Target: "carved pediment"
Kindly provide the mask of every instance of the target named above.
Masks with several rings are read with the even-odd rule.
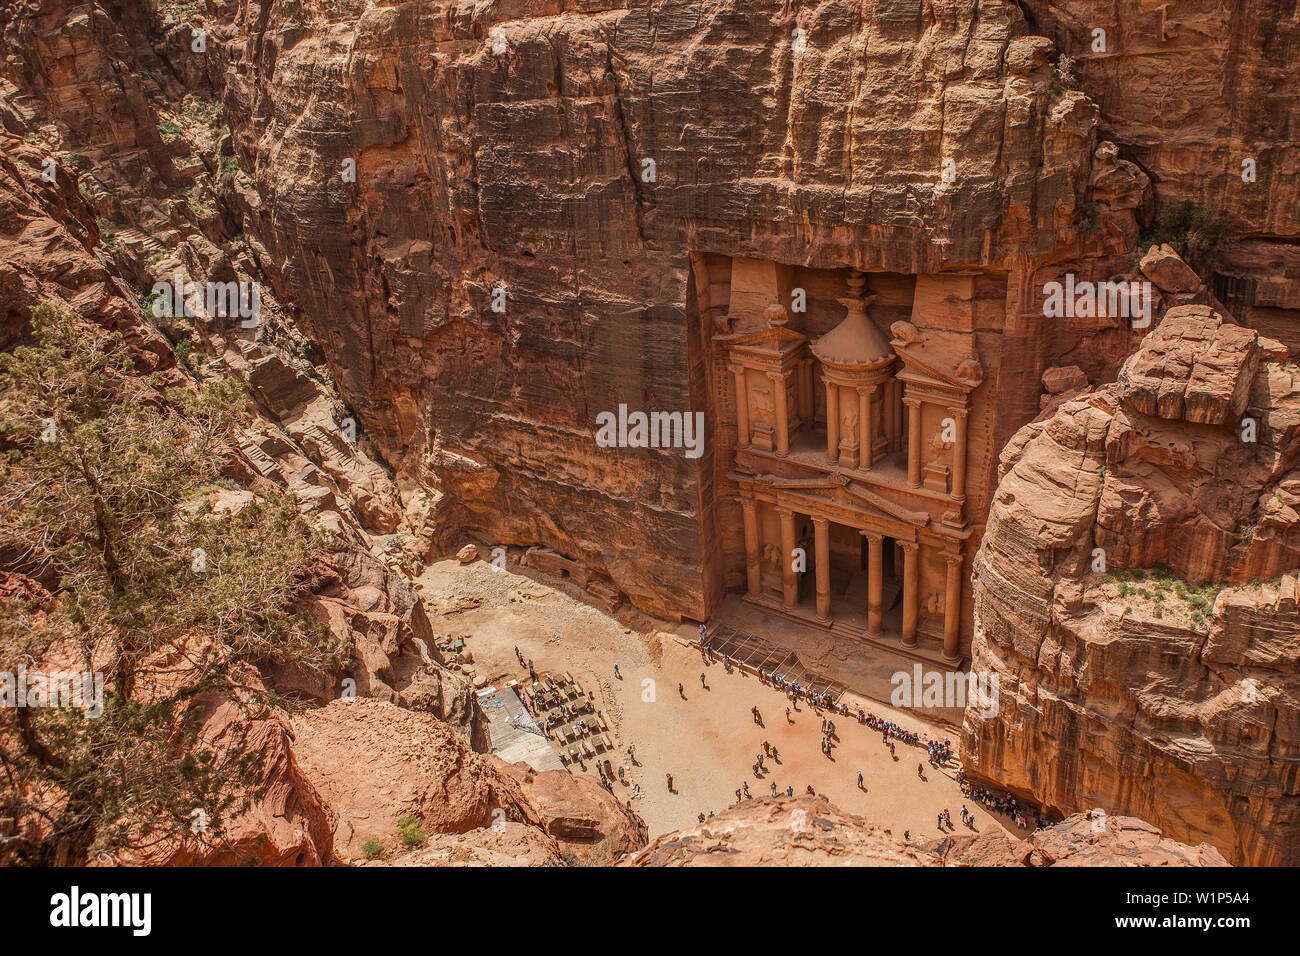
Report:
[[[927,379],[935,383],[969,393],[982,383],[984,373],[971,334],[931,330],[921,331],[909,321],[897,321],[891,327],[892,339],[891,344],[909,372],[915,377]]]

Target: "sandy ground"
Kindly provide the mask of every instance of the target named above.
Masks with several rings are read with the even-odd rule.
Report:
[[[435,633],[465,636],[478,674],[495,683],[527,676],[514,657],[515,646],[542,671],[567,671],[594,695],[619,744],[610,761],[625,770],[625,781],[614,788],[646,820],[651,838],[698,822],[698,814],[718,811],[735,802],[735,790],[747,783],[753,797],[771,795],[771,784],[803,794],[809,785],[843,809],[917,840],[941,836],[935,815],[947,807],[956,832],[975,832],[994,825],[1015,832],[1009,821],[963,798],[952,770],[931,768],[924,749],[895,743],[898,759],[893,759],[878,733],[845,717],[834,718],[840,741],[830,760],[820,752],[821,716],[804,702],[786,719],[787,699],[739,669],[728,675],[720,663],[705,665],[698,649],[684,643],[693,630],[630,617],[625,622],[565,594],[570,585],[544,580],[527,569],[498,571],[482,560],[465,565],[449,559],[430,565],[416,582],[429,607]],[[955,738],[955,732],[874,701],[864,708],[922,736]],[[765,758],[766,773],[756,777],[752,767],[765,739],[780,752],[779,762]],[[962,804],[975,813],[973,830],[960,823]],[[765,726],[756,725],[749,710],[757,705]],[[629,744],[635,747],[636,765],[625,754]],[[865,791],[857,787],[857,773],[865,777]],[[667,788],[667,773],[673,774],[673,793]],[[596,775],[589,761],[585,772]]]

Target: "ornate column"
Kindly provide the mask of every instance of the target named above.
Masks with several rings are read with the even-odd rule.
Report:
[[[828,519],[813,516],[815,537],[816,585],[817,620],[821,623],[829,624],[831,619],[829,614],[830,600],[830,550],[829,546]]]
[[[786,610],[794,610],[797,606],[797,593],[798,581],[793,565],[795,543],[794,522],[794,514],[790,509],[777,508],[780,521],[781,551],[783,588],[783,602]]]
[[[806,360],[800,359],[795,366],[795,381],[796,411],[802,425],[806,427],[808,419],[806,411],[806,377],[808,373]]]
[[[776,446],[776,454],[782,458],[788,454],[789,446],[789,423],[787,401],[786,375],[780,372],[768,372],[767,376],[771,380],[774,390],[777,439]]]
[[[874,386],[858,387],[859,409],[859,463],[861,468],[865,470],[870,468],[872,464],[872,431],[871,427],[872,413],[872,393]]]
[[[888,406],[888,422],[890,443],[889,448],[891,453],[901,448],[901,399],[900,395],[901,383],[896,379],[890,379],[887,385],[885,399]]]
[[[945,614],[944,658],[952,663],[960,659],[959,645],[961,618],[962,589],[961,585],[963,558],[961,554],[945,554],[947,565]]]
[[[905,396],[903,402],[908,408],[908,475],[907,482],[909,487],[916,488],[921,486],[921,400]]]
[[[824,378],[827,399],[826,404],[828,452],[829,461],[832,466],[837,465],[839,454],[839,386],[828,378]]]
[[[964,500],[965,496],[966,465],[967,451],[967,422],[968,412],[966,408],[949,408],[949,412],[953,417],[956,428],[955,446],[953,456],[952,498]]]
[[[903,601],[902,642],[905,647],[915,647],[917,643],[917,626],[919,607],[919,582],[918,543],[905,541],[899,542],[904,551],[905,558],[903,592]]]
[[[881,632],[883,588],[883,535],[863,530],[862,534],[869,542],[868,565],[868,635],[879,636]]]
[[[729,369],[735,378],[737,426],[738,432],[737,443],[738,447],[747,447],[750,443],[750,428],[748,410],[748,395],[745,378],[745,367],[737,365],[730,365]]]
[[[815,426],[815,382],[814,359],[805,357],[802,361],[805,372],[803,401],[805,409],[804,423],[807,430],[812,431]]]
[[[750,597],[758,597],[761,591],[761,575],[758,512],[758,502],[752,498],[742,498],[741,502],[743,511],[748,593]]]

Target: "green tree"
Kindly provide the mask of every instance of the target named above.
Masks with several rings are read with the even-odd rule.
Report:
[[[200,738],[203,717],[215,703],[234,698],[251,718],[270,703],[257,669],[268,662],[329,674],[348,652],[324,627],[285,610],[306,585],[313,559],[321,546],[287,497],[254,500],[240,509],[213,510],[210,493],[245,415],[241,388],[228,378],[161,395],[138,377],[120,339],[64,312],[45,306],[32,310],[33,343],[0,356],[0,565],[47,583],[49,600],[6,602],[0,613],[0,672],[51,663],[103,674],[105,691],[101,715],[65,707],[0,709],[0,859],[39,863],[80,862],[102,853],[139,852],[185,837],[220,846],[225,824],[243,807],[260,771],[259,757],[245,748],[248,725],[215,745]]]

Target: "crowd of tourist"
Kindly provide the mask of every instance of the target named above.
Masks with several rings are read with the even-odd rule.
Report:
[[[1021,829],[1027,829],[1029,825],[1029,817],[1019,805],[1015,797],[1008,793],[997,793],[988,789],[974,786],[966,777],[964,770],[958,770],[957,780],[963,794],[984,806],[991,811],[1009,817],[1015,826]],[[1035,817],[1034,829],[1041,828],[1046,824],[1041,817]]]
[[[831,761],[840,739],[833,716],[840,715],[881,734],[882,743],[897,761],[896,745],[925,746],[932,767],[948,767],[956,758],[951,740],[924,738],[887,718],[858,707],[854,709],[823,692],[760,669],[756,672],[761,682],[785,695],[791,704],[786,709],[787,722],[793,723],[792,710],[798,712],[801,702],[810,705],[821,719],[820,750]],[[963,795],[992,812],[1009,817],[1018,828],[1027,828],[1029,817],[1013,796],[973,786],[959,767],[956,778]],[[521,691],[525,705],[535,713],[556,709],[567,720],[595,712],[593,694],[569,703],[553,692],[548,696]],[[615,794],[614,782],[629,786],[634,797],[641,793],[640,785],[631,780],[622,764],[615,769],[609,759],[595,761],[600,784],[608,793]],[[780,764],[778,750],[765,739],[751,769],[757,779],[769,773],[766,758]],[[742,664],[726,655],[718,655],[702,640],[701,652],[706,663],[721,662],[728,673]],[[941,831],[955,830],[947,807],[936,814],[936,824]],[[795,796],[795,787],[787,785],[782,791],[775,781],[769,781],[770,797]],[[733,791],[736,802],[754,798],[747,780]],[[976,817],[964,803],[959,810],[961,823],[973,829]],[[534,664],[515,647],[516,659],[535,676]],[[763,728],[764,723],[757,704],[749,711],[754,724]],[[628,746],[627,755],[632,766],[639,766],[633,746]],[[865,776],[857,771],[857,789],[867,791]],[[668,792],[676,793],[672,773],[665,773]],[[713,811],[698,813],[700,823],[714,816]],[[809,783],[803,792],[815,797],[815,788]],[[924,766],[918,763],[918,776],[925,780]],[[708,689],[706,676],[701,673],[701,687]],[[683,685],[678,685],[679,695],[686,700]],[[1034,820],[1037,827],[1045,825],[1041,819]]]

